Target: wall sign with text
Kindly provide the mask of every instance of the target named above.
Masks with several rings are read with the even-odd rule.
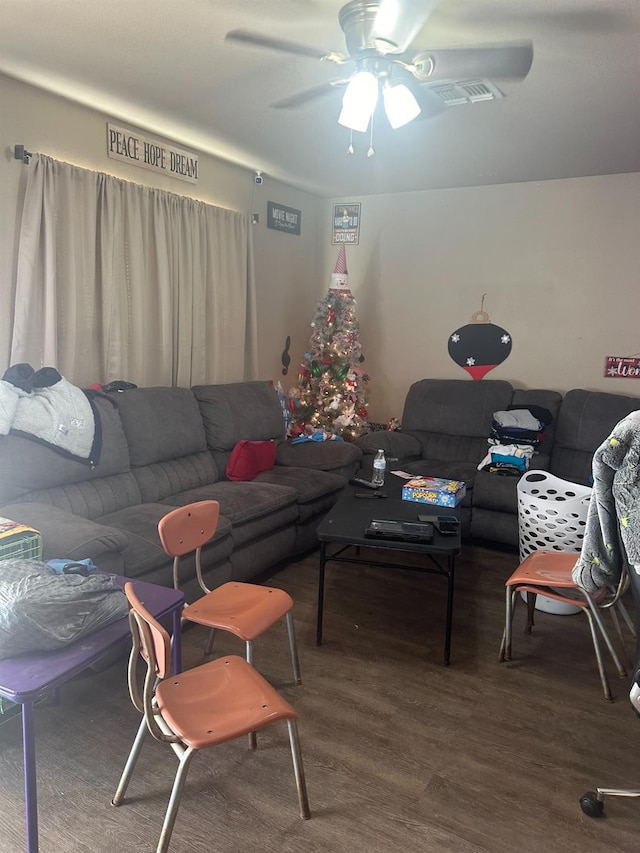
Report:
[[[198,183],[198,157],[190,152],[170,146],[121,127],[107,123],[107,153],[110,158],[133,163],[142,168],[164,174],[192,183]]]
[[[267,203],[267,227],[271,229],[282,231],[292,234],[301,235],[301,211],[269,201]]]
[[[360,211],[361,207],[360,203],[352,203],[350,204],[335,204],[334,208],[332,232],[332,244],[359,244],[360,222]]]
[[[640,357],[628,357],[606,356],[604,376],[610,378],[633,378],[640,379]]]

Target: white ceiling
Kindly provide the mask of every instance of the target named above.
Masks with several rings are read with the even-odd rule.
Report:
[[[271,103],[344,73],[338,65],[224,41],[225,32],[239,28],[307,44],[323,50],[345,51],[337,14],[344,0],[74,0],[0,0],[0,71],[106,112],[110,116],[179,144],[215,154],[323,196],[348,196],[634,172],[640,171],[640,0],[440,0],[412,45],[416,48],[475,45],[526,39],[534,41],[533,67],[523,83],[499,84],[506,96],[503,100],[445,108],[437,115],[392,132],[383,118],[375,123],[373,157],[367,159],[368,135],[354,134],[355,153],[348,156],[349,132],[337,124],[341,91],[289,110],[272,108]],[[39,140],[14,140],[40,151]]]

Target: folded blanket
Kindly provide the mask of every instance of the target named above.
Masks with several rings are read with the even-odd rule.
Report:
[[[503,427],[515,427],[528,430],[535,432],[541,430],[543,425],[538,419],[534,417],[528,409],[515,409],[517,410],[502,411],[494,412],[493,417],[498,426]]]

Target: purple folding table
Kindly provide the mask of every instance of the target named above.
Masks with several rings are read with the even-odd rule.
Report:
[[[56,651],[27,654],[0,660],[0,696],[22,706],[22,716],[27,853],[39,853],[38,828],[36,764],[34,705],[38,700],[96,662],[107,652],[130,637],[129,619],[125,617],[90,634],[75,643]],[[172,616],[174,673],[181,671],[181,643],[180,620],[184,599],[182,592],[141,581],[133,581],[136,593],[147,609],[156,619]],[[121,578],[123,584],[127,579]]]

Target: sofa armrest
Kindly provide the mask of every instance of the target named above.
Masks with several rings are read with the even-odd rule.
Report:
[[[382,449],[387,457],[399,459],[420,459],[422,455],[422,446],[417,438],[406,433],[390,430],[382,430],[364,435],[356,439],[355,443],[362,451],[365,456],[375,454],[378,449]]]
[[[24,502],[0,506],[0,515],[25,524],[35,529],[43,536],[43,560],[58,558],[82,559],[91,558],[98,568],[116,572],[124,565],[121,554],[128,544],[127,537],[122,531],[79,516],[49,504]]]
[[[276,465],[303,468],[310,468],[343,474],[346,478],[353,476],[360,466],[362,451],[355,443],[331,440],[320,442],[311,441],[298,444],[294,444],[289,439],[278,446],[276,458]]]

